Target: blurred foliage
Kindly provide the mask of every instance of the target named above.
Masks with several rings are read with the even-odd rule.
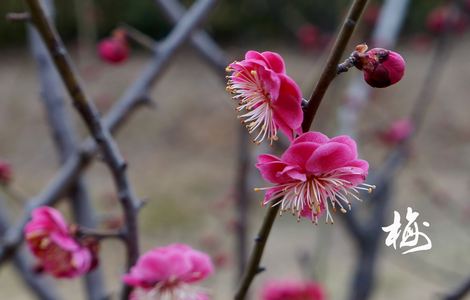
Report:
[[[296,31],[298,27],[306,23],[311,23],[328,32],[333,32],[336,28],[340,18],[345,12],[350,0],[295,0],[291,1],[281,0],[226,0],[219,3],[217,9],[211,16],[208,23],[208,27],[216,38],[221,41],[231,41],[243,38],[254,39],[261,37],[266,38],[291,37]],[[95,13],[99,36],[107,35],[120,22],[125,22],[156,38],[164,36],[168,31],[170,27],[152,0],[141,0],[137,1],[129,0],[93,0],[95,7]],[[58,28],[64,38],[69,41],[74,39],[77,33],[76,15],[76,2],[81,0],[56,1]],[[432,8],[446,1],[440,0],[411,0],[411,12],[408,16],[406,33],[410,33],[425,30],[425,22],[426,16]],[[0,20],[0,45],[17,44],[24,42],[25,28],[20,24],[8,23],[3,16]],[[22,0],[0,0],[0,15],[5,16],[7,12],[15,12],[24,11],[25,6]],[[370,0],[379,5],[382,1],[377,0]],[[183,1],[186,5],[190,5],[193,1]]]

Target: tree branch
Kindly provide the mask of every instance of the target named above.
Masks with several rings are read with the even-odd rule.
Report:
[[[61,80],[41,39],[37,31],[30,25],[28,29],[31,49],[33,56],[37,63],[41,89],[42,100],[53,138],[57,148],[61,164],[64,162],[76,151],[77,143],[76,134],[73,128],[67,108]],[[96,227],[96,220],[83,176],[79,176],[75,184],[70,188],[69,193],[72,209],[72,214],[79,225],[90,227]],[[98,266],[91,272],[85,275],[84,282],[89,300],[101,300],[106,297],[101,270]],[[53,2],[48,0],[42,2],[44,8],[49,20],[53,20],[54,11]]]
[[[321,76],[314,89],[304,113],[304,121],[302,125],[303,132],[309,131],[315,115],[324,96],[331,82],[337,74],[337,68],[343,54],[353,33],[357,23],[367,3],[367,0],[355,0],[352,4],[338,35],[332,50],[323,69]]]

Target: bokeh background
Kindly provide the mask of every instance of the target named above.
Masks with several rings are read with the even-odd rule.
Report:
[[[117,136],[118,143],[129,164],[129,173],[138,195],[149,199],[140,216],[142,249],[182,241],[210,253],[217,263],[217,273],[206,283],[214,292],[214,299],[230,299],[236,285],[234,184],[236,172],[238,123],[234,113],[234,104],[216,72],[187,45],[178,53],[153,89],[151,97],[156,103],[155,108],[142,108],[131,117]],[[392,223],[393,210],[399,211],[403,219],[408,206],[420,213],[419,221],[429,221],[430,228],[421,229],[432,239],[433,249],[402,256],[400,249],[386,248],[384,234],[377,267],[376,284],[371,299],[438,299],[469,277],[470,219],[470,120],[469,116],[470,34],[463,25],[461,29],[449,33],[448,42],[452,44],[442,68],[431,70],[441,75],[421,129],[413,140],[410,157],[394,178],[393,199],[388,210],[386,224]],[[252,49],[277,51],[285,58],[288,73],[301,85],[305,99],[309,96],[323,66],[330,43],[350,2],[341,0],[311,1],[251,0],[247,1],[221,1],[203,26],[226,52],[230,60],[241,59],[245,51]],[[58,169],[58,159],[49,131],[40,97],[36,65],[29,52],[25,24],[8,22],[2,16],[0,25],[0,158],[11,163],[14,173],[12,188],[18,198],[3,194],[14,219],[22,213],[22,199],[32,198],[45,186]],[[123,21],[154,39],[163,39],[171,27],[153,1],[76,0],[72,1],[56,1],[57,25],[79,69],[87,90],[103,113],[107,111],[149,62],[152,54],[133,42],[129,60],[119,65],[108,65],[96,55],[96,44]],[[313,278],[324,286],[329,299],[348,299],[357,253],[354,242],[345,230],[340,217],[334,226],[321,223],[316,227],[306,220],[299,222],[286,214],[275,223],[263,261],[268,270],[257,277],[253,290],[255,299],[261,284],[271,278]],[[438,38],[427,24],[430,12],[446,1],[412,0],[397,45],[392,49],[401,53],[407,62],[406,75],[400,83],[389,88],[373,90],[369,103],[359,115],[358,142],[361,156],[371,163],[372,168],[378,168],[394,146],[383,142],[380,134],[395,120],[408,118],[428,72]],[[102,228],[119,223],[121,213],[106,166],[97,161],[86,173],[86,179]],[[313,127],[331,136],[338,134],[338,108],[343,104],[349,82],[362,75],[355,69],[337,78],[328,92]],[[102,267],[106,275],[106,288],[115,294],[119,290],[125,252],[119,242],[105,241],[100,255]],[[23,285],[10,264],[0,268],[0,299],[35,299]],[[348,48],[351,52],[356,44],[368,41],[381,1],[372,1]],[[263,195],[254,192],[250,197],[249,218],[250,237],[254,237],[265,211],[260,205]],[[80,280],[54,280],[65,299],[84,299]],[[0,15],[26,9],[22,1],[4,0],[0,2]],[[250,173],[249,187],[265,186],[252,166]],[[77,117],[75,123],[84,139],[88,133]],[[266,149],[252,146],[252,158]],[[59,208],[68,215],[68,204],[62,203]],[[354,208],[366,204],[355,202]]]

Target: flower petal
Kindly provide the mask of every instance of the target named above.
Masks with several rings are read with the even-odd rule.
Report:
[[[306,132],[298,137],[293,141],[293,145],[294,144],[305,142],[312,142],[320,144],[323,144],[329,141],[329,138],[325,135],[319,132]]]
[[[278,73],[284,73],[286,72],[284,60],[282,58],[278,53],[267,51],[266,51],[261,53],[261,54],[267,61],[272,70]]]
[[[336,142],[344,144],[348,146],[356,159],[357,157],[357,146],[355,141],[350,137],[346,135],[340,135],[342,136],[338,136],[331,139],[330,142]]]
[[[316,143],[304,142],[306,143],[299,143],[291,145],[284,153],[281,157],[281,160],[287,164],[285,165],[294,165],[299,167],[306,172],[306,164],[307,162],[313,154],[316,149],[321,145]]]
[[[313,154],[307,163],[307,170],[315,174],[324,174],[341,167],[344,167],[347,163],[355,158],[354,154],[351,150],[349,146],[341,143],[333,142],[329,142],[329,143],[321,145]]]
[[[300,89],[295,82],[286,75],[281,75],[280,76],[281,81],[278,98],[272,101],[272,105],[273,113],[276,123],[283,132],[292,140],[294,133],[301,134],[301,126],[303,119],[303,114],[301,104],[302,99]]]

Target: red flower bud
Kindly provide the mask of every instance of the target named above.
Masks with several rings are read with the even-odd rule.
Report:
[[[129,49],[125,40],[116,37],[113,37],[102,40],[99,44],[98,47],[98,52],[100,57],[105,61],[112,64],[117,64],[126,61],[128,57],[129,53]]]
[[[5,161],[0,160],[0,184],[3,185],[8,185],[11,181],[13,176],[12,171],[11,165]]]
[[[405,68],[405,62],[401,55],[395,52],[381,48],[375,48],[365,52],[367,46],[363,46],[356,54],[355,66],[364,72],[364,80],[371,86],[377,88],[382,88],[387,87],[400,81],[404,74]]]

